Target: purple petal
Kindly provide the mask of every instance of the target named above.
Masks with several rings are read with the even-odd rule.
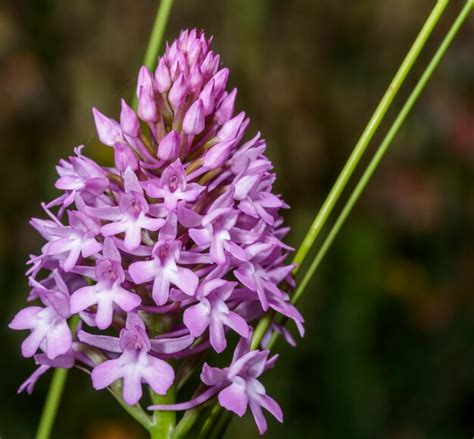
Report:
[[[150,281],[155,278],[158,272],[155,261],[153,259],[148,261],[141,261],[132,263],[129,267],[129,273],[132,279],[135,283],[140,284]]]
[[[160,159],[169,161],[176,160],[179,156],[180,148],[180,144],[181,140],[178,131],[172,130],[163,138],[159,144],[157,154]]]
[[[35,320],[38,313],[42,311],[44,308],[37,306],[33,306],[22,309],[18,312],[13,319],[8,325],[10,329],[18,330],[31,329],[35,328],[37,324]]]
[[[278,403],[268,395],[264,394],[259,397],[259,401],[260,405],[271,413],[280,423],[283,422],[283,413]]]
[[[233,384],[221,391],[218,396],[218,400],[220,405],[224,408],[235,413],[236,414],[241,417],[245,414],[248,404],[248,398],[245,391],[245,385],[234,383]]]
[[[96,317],[96,322],[99,329],[104,329],[108,328],[111,324],[113,319],[113,303],[111,299],[107,297],[105,300],[100,300],[98,301]]]
[[[199,283],[199,278],[194,272],[189,269],[181,267],[179,267],[175,275],[174,272],[170,279],[174,285],[175,285],[186,294],[192,296],[196,291],[197,287]]]
[[[126,373],[123,377],[123,397],[126,403],[130,405],[136,404],[142,397],[142,393],[141,376],[135,373]]]
[[[184,323],[194,337],[198,337],[202,335],[209,325],[209,318],[210,308],[209,303],[207,300],[202,303],[192,306],[188,308],[184,311],[183,318]]]
[[[122,367],[121,367],[119,359],[115,359],[106,361],[96,366],[92,371],[92,381],[94,389],[98,390],[103,389],[122,377],[123,375]]]
[[[224,324],[232,329],[240,335],[246,339],[249,335],[249,330],[248,323],[239,315],[234,312],[230,311],[227,315],[223,315],[221,318]]]
[[[95,106],[92,110],[99,139],[102,143],[109,146],[113,146],[117,142],[123,139],[120,125],[115,121],[107,117],[101,113]]]
[[[149,365],[143,372],[143,377],[153,390],[160,395],[165,395],[170,387],[173,383],[175,375],[172,367],[164,361],[150,356],[148,356]]]
[[[152,296],[157,305],[161,306],[167,302],[169,295],[170,281],[168,277],[166,277],[162,272],[156,276],[153,285]]]
[[[260,406],[257,402],[250,400],[249,404],[258,429],[260,434],[262,435],[266,432],[267,428],[267,423],[264,417],[262,410]]]
[[[66,320],[64,318],[60,323],[56,323],[52,325],[46,335],[46,354],[49,359],[53,359],[60,355],[65,354],[70,348],[72,344],[72,337],[71,332]]]
[[[195,135],[199,134],[204,130],[205,124],[205,118],[203,102],[199,99],[190,106],[184,117],[182,128],[183,128],[183,132],[189,135]]]
[[[103,335],[96,335],[87,333],[83,331],[78,331],[77,336],[80,341],[89,345],[108,351],[118,353],[122,352],[119,346],[119,339],[115,337]]]
[[[88,286],[81,288],[73,293],[70,299],[70,305],[72,314],[78,313],[84,310],[97,303],[97,296],[95,290],[96,286]]]
[[[210,335],[210,341],[212,346],[217,353],[220,353],[224,351],[227,345],[223,323],[215,318],[211,318],[209,333]]]
[[[128,105],[124,99],[121,100],[121,105],[120,124],[122,129],[124,133],[132,137],[138,137],[140,127],[138,118],[132,108]]]

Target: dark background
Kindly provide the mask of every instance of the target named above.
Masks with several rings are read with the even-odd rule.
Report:
[[[426,90],[302,300],[300,307],[306,319],[307,335],[295,350],[280,344],[281,361],[264,381],[269,392],[283,405],[286,421],[282,426],[270,421],[269,438],[470,438],[474,433],[474,86],[474,16],[470,17]],[[175,0],[166,36],[172,40],[183,27],[199,27],[214,37],[214,47],[231,70],[230,84],[239,86],[238,109],[244,109],[252,119],[252,130],[261,130],[268,141],[268,153],[274,161],[279,178],[277,188],[293,208],[285,214],[293,230],[288,242],[297,246],[402,59],[435,2],[426,0],[292,0]],[[40,215],[39,201],[53,197],[54,165],[83,142],[87,153],[102,161],[110,152],[97,144],[90,109],[94,104],[107,114],[118,115],[120,96],[130,97],[151,27],[157,1],[145,0],[83,0],[79,1],[17,0],[0,3],[0,285],[2,304],[0,315],[0,438],[33,438],[50,377],[41,379],[33,396],[15,394],[16,388],[33,370],[33,362],[20,358],[19,345],[24,334],[12,334],[5,325],[25,302],[28,287],[23,274],[28,253],[37,252],[43,242],[28,225],[28,217]],[[106,439],[141,438],[144,434],[106,392],[93,392],[87,375],[73,370],[58,416],[54,438]],[[463,2],[453,1],[389,115],[392,119]],[[253,421],[249,417],[234,421],[227,438],[258,437]]]

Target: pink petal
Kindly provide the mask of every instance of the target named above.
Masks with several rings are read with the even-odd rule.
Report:
[[[279,405],[276,401],[269,396],[265,394],[266,395],[261,395],[259,398],[259,402],[263,408],[264,408],[270,412],[280,423],[283,422],[283,413],[280,406]]]
[[[218,400],[220,405],[226,409],[233,412],[241,417],[245,414],[248,404],[248,398],[246,394],[244,386],[236,383],[233,383],[228,387],[221,391],[218,396]]]
[[[154,260],[150,260],[148,261],[143,261],[132,263],[129,268],[129,273],[133,281],[137,284],[141,284],[149,281],[155,278],[158,272],[156,264]]]
[[[209,316],[210,308],[206,299],[205,303],[200,303],[192,306],[188,308],[184,311],[183,318],[184,323],[194,337],[198,337],[202,335],[207,328],[209,324]]]
[[[186,294],[191,296],[195,294],[197,287],[199,283],[199,278],[194,272],[189,269],[181,267],[178,267],[177,272],[172,274],[170,277],[171,282],[175,285]]]
[[[53,359],[60,355],[66,353],[70,348],[72,344],[72,336],[68,325],[66,320],[64,319],[61,323],[52,325],[46,335],[46,354],[49,359]]]
[[[96,366],[92,371],[92,380],[94,389],[99,390],[104,388],[108,386],[117,380],[122,378],[123,374],[119,359],[112,359],[104,362]]]
[[[74,314],[82,311],[97,303],[97,295],[95,291],[96,286],[88,286],[79,289],[72,294],[70,301],[71,313]]]
[[[27,329],[31,329],[35,328],[37,324],[36,319],[37,314],[43,310],[44,308],[37,306],[32,306],[23,309],[18,312],[13,319],[8,325],[10,329],[19,330]]]
[[[113,303],[111,297],[106,297],[101,300],[97,303],[96,323],[99,329],[104,329],[108,328],[111,324],[113,319]]]
[[[169,296],[170,280],[165,276],[162,271],[159,275],[156,276],[153,285],[152,296],[158,306],[164,305],[167,301]]]
[[[234,312],[230,311],[227,315],[222,315],[221,319],[224,324],[232,329],[240,335],[246,339],[249,335],[249,330],[248,323],[239,315]]]
[[[161,395],[165,395],[170,387],[173,383],[175,375],[173,368],[169,364],[162,360],[149,356],[148,357],[150,364],[143,372],[143,377],[146,382],[150,385],[155,392]]]
[[[114,292],[114,302],[123,310],[127,312],[131,311],[138,306],[141,302],[141,298],[137,295],[130,292],[120,287],[118,287]]]
[[[225,337],[225,333],[223,325],[221,321],[213,318],[211,319],[209,332],[210,336],[210,341],[211,345],[218,354],[224,351],[227,345],[227,342]]]
[[[132,367],[130,372],[125,374],[123,378],[123,397],[126,403],[132,405],[136,404],[140,399],[142,395],[141,376],[134,372]]]

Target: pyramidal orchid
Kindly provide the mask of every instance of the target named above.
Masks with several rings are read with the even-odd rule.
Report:
[[[119,121],[92,109],[99,140],[113,149],[114,167],[104,167],[85,156],[80,146],[71,158],[59,161],[56,188],[62,192],[44,207],[46,218],[32,220],[32,224],[46,241],[39,255],[30,257],[29,282],[32,288],[28,300],[42,303],[24,308],[10,322],[11,329],[30,331],[22,346],[22,356],[35,358],[38,368],[19,389],[31,392],[39,376],[51,368],[78,366],[91,374],[92,387],[97,390],[114,387],[124,404],[163,411],[193,409],[215,398],[222,408],[241,416],[250,408],[261,434],[267,430],[262,408],[282,422],[281,407],[267,394],[259,379],[276,361],[264,347],[249,350],[253,329],[268,310],[294,320],[303,335],[303,317],[290,302],[286,289],[292,286],[291,266],[285,262],[292,249],[281,241],[287,232],[279,212],[287,206],[279,195],[273,194],[274,172],[265,152],[266,144],[259,134],[248,137],[249,118],[243,112],[235,113],[237,91],[226,88],[230,70],[221,66],[219,56],[210,49],[210,39],[194,30],[182,32],[177,40],[168,45],[154,72],[143,66],[139,72],[136,93],[138,101],[137,112],[122,99]],[[192,399],[164,404],[151,404],[143,395],[143,385],[155,395],[165,395],[172,389],[181,389],[194,369],[201,382]],[[228,350],[235,352],[231,364],[216,368],[204,363],[206,352],[222,353]],[[67,326],[73,316],[81,320],[76,330]],[[266,337],[280,329],[275,323]]]

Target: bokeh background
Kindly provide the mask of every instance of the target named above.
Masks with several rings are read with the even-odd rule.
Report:
[[[317,274],[300,305],[307,322],[307,335],[295,350],[280,343],[281,361],[265,380],[269,392],[282,404],[287,421],[281,426],[271,420],[268,438],[468,438],[474,435],[474,21],[472,15],[452,47]],[[297,245],[336,177],[393,74],[435,2],[431,0],[325,0],[176,0],[166,35],[173,39],[183,27],[199,27],[214,35],[214,47],[231,70],[230,84],[239,87],[238,107],[252,116],[252,130],[262,130],[279,176],[277,187],[292,207],[285,215],[293,230],[288,242]],[[0,438],[32,439],[50,378],[41,379],[33,396],[15,394],[17,387],[33,370],[33,362],[20,358],[19,344],[23,334],[12,334],[5,326],[26,299],[25,260],[42,245],[27,223],[30,216],[40,215],[39,201],[53,197],[54,164],[84,142],[88,154],[101,159],[110,153],[96,140],[90,109],[94,104],[109,115],[118,115],[120,96],[130,97],[149,34],[157,2],[150,0],[85,0],[70,2],[58,0],[17,0],[0,2],[0,294]],[[93,392],[86,374],[72,371],[57,419],[54,438],[114,439],[146,437],[106,392]],[[405,97],[463,2],[454,0],[401,93]],[[258,437],[251,418],[234,420],[226,438]],[[387,118],[392,120],[402,102],[400,98]]]

